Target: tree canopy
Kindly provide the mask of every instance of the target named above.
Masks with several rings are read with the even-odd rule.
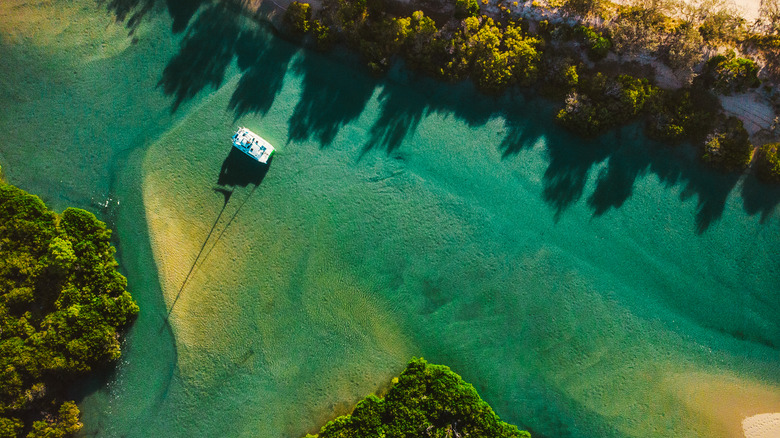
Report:
[[[319,438],[364,438],[387,437],[408,438],[431,437],[441,438],[456,436],[491,438],[530,438],[530,434],[500,420],[490,406],[480,398],[473,386],[445,366],[429,364],[422,358],[413,358],[385,396],[381,398],[371,395],[358,403],[351,414],[339,417],[327,423],[318,434]],[[315,437],[309,434],[307,438]]]
[[[59,215],[49,210],[38,197],[0,181],[0,437],[65,437],[80,429],[78,409],[74,403],[60,400],[59,396],[66,383],[120,357],[119,331],[138,313],[138,307],[126,289],[126,279],[116,269],[115,250],[110,241],[111,231],[90,212],[70,207]]]

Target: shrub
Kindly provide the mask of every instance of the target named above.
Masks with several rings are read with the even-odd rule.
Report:
[[[284,23],[293,33],[300,34],[304,34],[310,30],[311,8],[308,3],[303,3],[296,1],[289,4],[284,16]]]
[[[332,48],[336,41],[335,35],[331,31],[329,27],[325,25],[320,21],[315,19],[311,21],[311,32],[314,39],[316,48],[322,51],[326,51]]]
[[[647,127],[647,133],[652,138],[669,142],[677,142],[685,140],[700,142],[713,130],[720,106],[716,97],[707,90],[699,86],[660,93],[657,107],[655,112],[649,120]]]
[[[576,34],[580,40],[586,45],[588,57],[595,61],[600,60],[607,56],[612,46],[611,41],[591,27],[583,26],[578,26],[576,29]]]
[[[752,60],[744,58],[736,57],[735,53],[732,51],[725,55],[719,55],[712,58],[707,62],[706,74],[711,84],[712,88],[721,93],[726,94],[745,91],[749,88],[754,88],[760,86],[760,81],[757,76],[759,68]]]
[[[716,167],[726,171],[735,171],[744,169],[748,164],[750,160],[753,148],[749,140],[749,136],[743,126],[742,122],[738,118],[731,116],[718,126],[706,139],[704,143],[704,148],[702,159],[706,162]]]
[[[478,17],[480,9],[477,0],[455,0],[455,4],[454,17],[459,20],[464,19],[468,17]]]
[[[126,289],[126,280],[116,269],[110,230],[92,214],[84,210],[68,208],[60,216],[47,209],[40,199],[12,186],[0,182],[0,436],[17,436],[20,430],[30,430],[28,437],[69,437],[82,426],[78,420],[79,411],[73,402],[59,402],[61,383],[117,359],[120,353],[119,330],[138,313],[138,308]]]
[[[756,174],[759,179],[766,182],[780,183],[780,143],[764,144],[758,151],[756,159]]]
[[[615,78],[609,78],[598,72],[595,76],[580,81],[576,91],[569,94],[566,99],[566,105],[556,116],[557,121],[576,132],[590,136],[598,134],[614,126],[632,119],[649,109],[655,107],[659,93],[659,89],[653,86],[645,79],[640,79],[625,75],[620,75]]]

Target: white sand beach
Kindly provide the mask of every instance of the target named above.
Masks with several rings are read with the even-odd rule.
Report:
[[[746,438],[775,438],[780,437],[780,413],[768,413],[751,416],[746,418],[742,421],[743,430]]]

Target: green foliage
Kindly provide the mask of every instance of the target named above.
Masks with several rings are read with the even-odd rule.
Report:
[[[117,331],[138,313],[138,308],[126,289],[126,279],[116,271],[113,247],[110,243],[111,232],[89,212],[72,208],[67,209],[59,216],[47,209],[40,199],[17,188],[0,182],[0,436],[19,436],[22,430],[31,430],[30,437],[52,437],[69,436],[80,427],[77,408],[70,402],[63,403],[53,413],[48,406],[54,406],[62,380],[85,373],[119,357],[120,350]],[[27,423],[20,426],[20,417]]]
[[[599,73],[594,76],[580,82],[576,90],[567,96],[565,107],[559,111],[556,120],[568,128],[587,136],[597,135],[614,126],[631,120],[645,111],[655,106],[660,94],[660,90],[652,85],[645,79],[639,79],[624,74],[611,79]]]
[[[410,68],[433,74],[441,73],[441,64],[439,54],[443,53],[444,42],[437,38],[439,32],[434,21],[429,17],[425,16],[422,11],[416,11],[409,17],[398,19],[408,30],[407,36],[404,46],[404,58]]]
[[[702,58],[703,40],[701,34],[688,22],[683,23],[667,36],[663,45],[663,60],[673,69],[679,71],[692,72],[693,67],[700,62]]]
[[[27,438],[63,438],[72,436],[81,429],[82,425],[79,420],[79,410],[74,402],[64,402],[60,407],[56,416],[50,417],[43,421],[36,421],[33,423],[32,430],[28,433]]]
[[[713,130],[720,105],[716,97],[702,87],[696,86],[687,88],[662,93],[657,110],[648,123],[647,130],[649,136],[656,139],[671,142],[676,142],[687,140],[698,142],[703,140],[706,135]]]
[[[525,35],[517,22],[503,24],[494,22],[491,18],[483,17],[477,18],[478,4],[472,0],[462,3],[465,18],[459,26],[448,30],[445,36],[433,20],[421,11],[416,11],[408,17],[391,17],[384,13],[373,12],[360,5],[360,1],[340,0],[326,0],[322,21],[312,20],[310,28],[317,42],[321,41],[320,35],[341,35],[348,44],[357,49],[374,72],[381,73],[387,70],[395,56],[401,56],[410,68],[450,80],[459,80],[470,76],[481,89],[494,93],[516,83],[526,86],[536,81],[541,55],[541,40]]]
[[[386,18],[369,26],[364,26],[362,30],[362,36],[358,45],[359,50],[368,63],[370,67],[378,73],[384,72],[390,66],[390,62],[393,56],[399,52],[410,32],[410,24],[408,20],[402,20],[391,18]]]
[[[530,434],[500,420],[489,405],[480,398],[473,386],[465,382],[446,366],[428,364],[425,360],[416,358],[411,361],[383,399],[371,395],[359,403],[350,415],[341,416],[327,423],[318,434],[319,438],[374,438],[379,437],[418,438],[422,436],[443,438],[456,436],[494,438],[530,438]]]
[[[746,40],[746,45],[757,52],[764,61],[765,65],[764,70],[768,74],[775,80],[780,80],[780,35],[776,34],[755,34]]]
[[[745,20],[737,15],[733,14],[726,10],[721,10],[714,13],[707,13],[698,29],[700,34],[705,42],[715,45],[727,43],[734,43],[744,34]]]
[[[756,159],[756,174],[759,179],[766,182],[780,183],[780,143],[772,143],[761,146],[758,151]]]
[[[607,56],[612,46],[611,41],[593,28],[591,27],[579,25],[575,30],[575,33],[580,40],[584,43],[589,57],[593,60],[600,60]]]
[[[316,48],[323,51],[330,50],[336,42],[335,36],[331,33],[330,28],[318,20],[312,20],[310,26],[310,31],[314,39]]]
[[[537,77],[541,55],[539,49],[541,41],[532,37],[525,36],[519,26],[511,24],[502,27],[490,18],[484,17],[480,19],[470,17],[465,19],[459,33],[453,38],[447,51],[454,54],[443,70],[446,77],[453,80],[469,75],[480,89],[490,92],[498,92],[515,83],[526,86],[534,82]]]
[[[16,418],[10,418],[0,417],[0,438],[16,438],[22,431],[23,427],[23,423],[20,419]]]
[[[707,62],[707,75],[714,89],[723,94],[729,94],[733,92],[741,92],[745,91],[749,88],[754,88],[760,86],[760,81],[757,76],[759,68],[752,60],[744,58],[736,57],[735,53],[732,51],[725,55],[719,55],[712,58]]]
[[[311,8],[308,3],[303,3],[296,1],[289,4],[284,16],[284,23],[293,33],[300,34],[304,34],[310,30]]]
[[[480,9],[477,0],[455,0],[455,4],[454,17],[459,20],[464,19],[468,17],[478,17]]]
[[[702,157],[704,161],[714,166],[726,171],[742,170],[747,166],[751,158],[753,148],[749,140],[749,136],[743,126],[742,122],[737,118],[732,116],[723,121],[707,138],[704,143],[704,151]]]

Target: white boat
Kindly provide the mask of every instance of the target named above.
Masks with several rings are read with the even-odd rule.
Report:
[[[266,164],[275,151],[274,147],[266,140],[244,127],[240,127],[233,136],[232,139],[233,146],[245,153],[260,163]]]

